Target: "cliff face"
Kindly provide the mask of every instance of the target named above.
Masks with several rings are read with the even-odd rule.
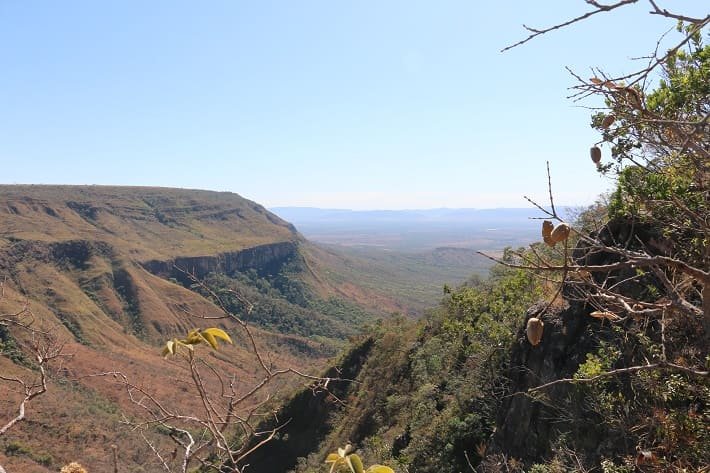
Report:
[[[256,246],[239,251],[227,252],[212,256],[179,257],[165,261],[152,260],[142,263],[143,267],[150,272],[164,278],[173,278],[184,284],[190,282],[190,278],[187,273],[201,279],[210,272],[218,272],[230,275],[238,271],[243,271],[254,268],[260,274],[276,273],[285,262],[296,255],[298,248],[296,243],[288,241]]]
[[[539,345],[533,346],[526,340],[525,325],[521,326],[510,352],[509,368],[502,373],[508,380],[507,393],[498,411],[493,449],[528,465],[558,457],[562,448],[570,449],[587,464],[598,465],[603,458],[634,458],[637,449],[655,447],[658,454],[673,458],[670,445],[675,445],[692,459],[690,451],[704,441],[693,430],[693,416],[698,417],[708,391],[698,379],[683,380],[680,376],[659,371],[647,377],[634,374],[618,374],[595,383],[558,383],[532,393],[527,390],[558,380],[574,378],[582,364],[594,360],[591,365],[595,373],[648,364],[662,356],[687,362],[692,357],[702,360],[708,345],[700,341],[702,331],[700,319],[668,311],[663,322],[652,316],[642,317],[627,316],[613,324],[590,316],[598,308],[584,291],[594,294],[596,289],[566,283],[562,291],[566,306],[540,314],[545,307],[539,303],[528,310],[525,320],[536,317],[544,321],[544,335]],[[598,239],[608,246],[624,244],[625,248],[653,255],[673,254],[674,242],[665,237],[658,228],[628,219],[614,219],[598,232]],[[598,288],[612,288],[624,297],[638,301],[660,300],[658,294],[664,294],[664,285],[654,274],[631,267],[623,267],[612,271],[592,273],[591,277]],[[608,265],[622,261],[617,253],[596,248],[580,242],[571,255],[579,265]],[[655,417],[681,419],[678,423],[668,422],[661,429]],[[685,430],[686,440],[666,433],[675,429]]]
[[[124,391],[105,378],[90,378],[93,373],[115,370],[158,393],[188,376],[179,363],[162,360],[159,345],[207,322],[189,314],[203,315],[232,335],[234,345],[220,347],[219,357],[210,360],[219,371],[232,372],[245,387],[254,381],[253,358],[249,353],[247,340],[235,322],[218,318],[225,314],[209,300],[168,278],[186,279],[175,267],[190,271],[200,278],[211,272],[231,273],[253,269],[259,274],[277,274],[282,265],[298,255],[301,238],[292,226],[258,205],[234,194],[174,189],[67,186],[0,186],[0,280],[3,284],[0,313],[12,313],[29,300],[36,326],[46,327],[66,345],[66,351],[73,355],[60,375],[61,383],[52,383],[47,395],[28,410],[28,422],[19,423],[11,438],[30,451],[45,452],[55,459],[50,468],[39,467],[30,455],[5,461],[0,444],[0,463],[12,466],[12,471],[58,471],[60,466],[76,459],[76,446],[81,445],[81,462],[92,471],[109,471],[110,445],[116,443],[120,452],[137,452],[130,458],[122,456],[122,466],[131,471],[158,471],[161,465],[149,463],[153,456],[142,449],[140,439],[118,432],[116,412],[131,408]],[[257,345],[281,366],[298,366],[306,371],[323,363],[323,344],[293,333],[280,333],[253,327]],[[175,409],[198,410],[184,387],[168,395]],[[2,372],[14,372],[25,369],[0,356]],[[81,432],[57,443],[58,432]],[[48,429],[39,419],[52,419]],[[0,383],[0,395],[5,399],[4,383]],[[15,336],[11,326],[3,336]],[[8,413],[0,408],[0,417]]]
[[[587,314],[593,310],[575,302],[564,309],[554,310],[542,315],[545,304],[537,304],[528,310],[525,321],[535,316],[544,322],[544,337],[538,346],[531,345],[526,338],[525,325],[521,327],[510,353],[510,369],[504,374],[509,380],[509,393],[519,393],[505,398],[498,412],[494,444],[495,449],[512,457],[529,462],[541,459],[549,455],[552,442],[563,432],[580,439],[584,439],[591,446],[599,442],[592,425],[580,421],[584,405],[570,403],[543,402],[523,393],[529,389],[545,383],[573,376],[581,363],[585,361],[586,355],[598,346],[598,323]],[[561,384],[547,389],[543,393],[550,399],[567,399],[574,394],[573,386],[566,384]]]

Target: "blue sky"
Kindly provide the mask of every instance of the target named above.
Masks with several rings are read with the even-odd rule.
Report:
[[[615,73],[630,72],[636,64],[629,58],[650,53],[659,35],[674,25],[670,21],[649,15],[647,2],[550,34],[502,55],[499,49],[526,36],[521,25],[547,26],[588,10],[583,0],[515,1],[249,1],[0,1],[0,183],[151,185],[233,191],[268,206],[287,205],[349,208],[524,207],[523,193],[543,200],[546,193],[545,160],[550,160],[558,202],[566,204],[587,204],[612,184],[597,175],[587,150],[598,138],[589,125],[589,112],[566,99],[573,81],[563,66],[569,66],[587,77],[590,65]],[[673,7],[690,13],[707,10],[706,1],[673,1]]]

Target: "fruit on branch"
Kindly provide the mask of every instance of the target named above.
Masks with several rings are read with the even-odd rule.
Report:
[[[553,230],[550,236],[550,239],[553,247],[557,242],[565,241],[569,237],[570,231],[570,227],[565,223],[559,223]]]
[[[535,346],[539,344],[542,338],[543,333],[544,329],[544,323],[540,319],[533,317],[528,320],[527,325],[526,331],[527,337],[531,345]]]
[[[641,95],[639,91],[633,87],[628,87],[621,89],[621,97],[634,109],[641,111],[643,110],[643,105]]]
[[[605,129],[609,128],[614,122],[615,121],[615,117],[613,114],[609,114],[604,117],[601,123],[602,127]]]
[[[551,246],[554,246],[552,242],[550,237],[554,226],[552,222],[548,220],[544,220],[542,226],[542,233],[543,241],[547,244]]]
[[[542,234],[544,242],[549,246],[554,247],[556,243],[566,240],[569,236],[570,232],[570,227],[565,223],[561,223],[553,228],[552,222],[545,220],[543,223]]]
[[[595,164],[599,164],[601,160],[601,150],[599,147],[595,146],[590,148],[590,155],[591,159]]]

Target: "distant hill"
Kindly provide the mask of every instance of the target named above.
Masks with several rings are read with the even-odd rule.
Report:
[[[433,222],[452,223],[459,222],[463,223],[508,222],[516,222],[521,218],[525,219],[531,215],[532,209],[528,208],[497,208],[491,209],[457,208],[421,209],[405,210],[366,210],[328,209],[308,207],[272,207],[271,211],[294,223],[339,222]]]
[[[140,261],[148,259],[206,255],[277,242],[298,240],[299,236],[293,227],[258,204],[233,193],[151,187],[0,185],[0,239],[54,242],[78,240],[102,241]]]

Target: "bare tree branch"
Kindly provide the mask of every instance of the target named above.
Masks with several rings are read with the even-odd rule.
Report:
[[[592,16],[597,14],[611,11],[617,8],[638,2],[638,0],[622,0],[616,3],[609,5],[604,5],[592,0],[585,1],[596,8],[596,9],[562,23],[547,28],[539,29],[533,28],[523,25],[525,29],[532,33],[526,38],[502,49],[501,53],[526,43],[539,36],[555,30],[560,29],[573,24],[584,20]]]

